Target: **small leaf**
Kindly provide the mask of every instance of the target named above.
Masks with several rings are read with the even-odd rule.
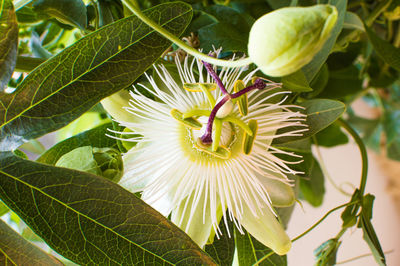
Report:
[[[112,123],[108,123],[89,130],[81,133],[63,141],[57,144],[48,150],[37,159],[38,162],[53,165],[65,154],[79,147],[88,146],[97,147],[99,148],[108,147],[117,149],[118,147],[115,139],[114,139],[105,135],[109,133],[108,129],[112,128]]]
[[[322,204],[325,192],[324,180],[324,176],[321,168],[317,160],[313,158],[310,169],[306,172],[310,173],[304,178],[300,178],[300,189],[302,197],[313,206],[316,207],[320,206]]]
[[[63,265],[62,263],[52,256],[46,253],[38,248],[27,241],[13,230],[4,222],[0,218],[0,265],[44,265],[48,266],[53,265]]]
[[[336,40],[342,30],[346,12],[347,4],[347,0],[326,0],[318,2],[321,4],[327,4],[334,5],[338,12],[338,18],[336,24],[332,30],[331,35],[324,45],[322,49],[316,54],[311,62],[302,68],[306,78],[310,82],[318,72],[328,57],[330,53],[336,42]]]
[[[370,248],[375,259],[378,264],[383,266],[386,265],[386,261],[385,256],[382,249],[375,231],[371,222],[372,217],[372,213],[373,203],[375,197],[369,193],[368,195],[364,196],[362,210],[358,226],[362,228],[363,232],[363,237],[366,242]]]
[[[313,90],[310,86],[302,70],[299,70],[294,73],[287,76],[282,77],[281,81],[283,84],[283,88],[294,92],[309,92]]]
[[[359,16],[355,13],[348,11],[346,11],[345,15],[345,19],[343,24],[343,28],[350,29],[356,29],[361,31],[365,31],[364,25],[362,21]]]
[[[280,256],[276,254],[270,249],[262,244],[245,231],[242,235],[235,227],[235,241],[237,250],[238,262],[239,266],[246,266],[255,264],[265,266],[274,266],[276,265],[283,266],[287,265],[287,256]]]
[[[39,66],[26,77],[13,94],[0,94],[0,151],[13,150],[25,141],[42,135],[60,128],[64,126],[84,113],[103,98],[131,85],[143,72],[155,62],[171,43],[143,23],[135,15],[108,25],[93,33],[88,35]],[[160,5],[143,12],[153,20],[159,22],[161,26],[166,27],[173,35],[180,35],[190,21],[192,13],[191,7],[186,4],[175,2]]]
[[[327,83],[323,91],[319,95],[318,93],[318,97],[324,98],[335,99],[339,99],[351,95],[358,93],[362,90],[362,86],[363,80],[359,77],[360,71],[356,66],[352,65],[339,70],[329,70],[329,78]]]
[[[86,7],[82,0],[35,0],[33,3],[33,10],[38,13],[51,15],[64,24],[68,24],[79,28],[83,30],[87,28],[87,14]]]
[[[346,108],[345,104],[339,101],[334,100],[322,99],[313,99],[301,103],[300,105],[306,109],[301,111],[303,113],[307,115],[307,120],[302,123],[308,125],[308,130],[304,132],[302,136],[287,137],[275,138],[273,144],[279,144],[300,139],[307,138],[315,134],[324,129],[337,120],[344,112]],[[279,134],[290,131],[300,129],[300,127],[290,127],[284,129],[278,130],[277,134]]]
[[[337,240],[339,239],[334,238],[328,240],[322,244],[314,251],[314,255],[316,256],[316,260],[317,260],[315,265],[319,266],[334,265],[336,264],[336,257],[337,251],[341,243],[342,242]]]
[[[15,67],[16,63],[18,43],[18,26],[12,2],[11,0],[0,0],[0,92],[4,90],[8,83],[11,77]]]
[[[343,220],[342,228],[348,228],[353,226],[356,224],[357,220],[358,211],[360,207],[360,203],[356,203],[358,204],[353,204],[346,207],[342,213],[341,216],[342,222]],[[350,202],[354,202],[360,198],[360,192],[357,188],[353,194],[351,199]]]
[[[138,265],[151,261],[155,264],[200,265],[215,265],[211,258],[203,251],[182,231],[160,214],[134,195],[112,182],[94,175],[69,169],[55,167],[21,159],[15,156],[10,152],[0,152],[0,198],[15,212],[24,220],[26,224],[50,246],[60,254],[78,264],[108,265],[113,264]]]
[[[332,147],[345,144],[348,143],[348,139],[347,135],[343,133],[340,126],[334,123],[322,130],[316,134],[317,143],[319,146]]]
[[[385,62],[398,71],[400,71],[400,48],[397,48],[388,42],[378,37],[371,29],[366,26],[365,25],[367,35],[373,46],[375,51]]]
[[[235,249],[235,242],[233,234],[234,234],[234,226],[232,221],[228,221],[228,230],[223,219],[222,218],[219,227],[223,233],[219,236],[219,240],[216,236],[213,242],[214,243],[205,245],[205,251],[216,261],[218,265],[232,265]]]

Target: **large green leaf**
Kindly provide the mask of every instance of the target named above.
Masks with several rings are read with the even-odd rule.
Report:
[[[118,149],[116,140],[105,135],[110,132],[106,129],[112,129],[112,123],[108,123],[86,131],[60,142],[48,150],[37,159],[38,162],[54,165],[60,158],[60,157],[76,148],[86,146],[90,146],[99,148],[108,147]]]
[[[11,0],[0,0],[0,92],[4,90],[8,83],[14,70],[16,63],[17,52],[18,44],[18,26],[13,6]]]
[[[345,104],[339,101],[326,99],[315,99],[302,102],[300,106],[304,107],[303,113],[307,115],[306,122],[302,122],[308,126],[308,131],[303,132],[301,136],[285,137],[278,138],[274,140],[273,144],[278,144],[305,138],[312,136],[320,131],[324,129],[337,120],[344,112],[346,108]],[[300,127],[290,127],[282,130],[278,130],[278,134],[291,131],[300,129]]]
[[[392,67],[399,71],[400,71],[400,48],[395,47],[390,43],[380,38],[369,28],[365,25],[366,32],[368,36],[368,37],[372,44],[376,53],[388,64]]]
[[[324,180],[324,176],[321,168],[317,160],[312,157],[311,165],[309,169],[307,169],[308,174],[305,178],[300,178],[300,190],[302,198],[303,198],[313,206],[316,207],[320,206],[322,204],[325,192]]]
[[[35,0],[33,3],[33,10],[39,13],[50,15],[54,17],[63,23],[78,27],[83,30],[87,27],[87,16],[86,7],[82,0]]]
[[[27,241],[13,230],[4,222],[0,218],[0,265],[43,265],[47,266],[54,265],[64,265],[55,258],[41,250]]]
[[[49,132],[60,128],[78,117],[103,98],[132,84],[153,62],[157,60],[170,43],[136,17],[132,16],[108,25],[82,39],[56,56],[42,64],[32,72],[25,79],[13,94],[0,94],[0,151],[15,149],[25,140],[35,138]],[[192,11],[189,5],[177,2],[159,5],[146,11],[146,15],[176,35],[180,35],[184,30],[191,19]]]
[[[345,18],[347,5],[347,0],[325,0],[323,1],[318,1],[322,4],[324,3],[332,5],[336,7],[338,12],[338,18],[336,24],[332,30],[331,35],[322,48],[314,57],[312,61],[302,68],[303,71],[309,83],[314,77],[327,59],[330,53],[336,42],[336,40],[342,30]]]
[[[183,265],[214,265],[213,261],[186,234],[157,212],[134,195],[108,180],[94,175],[73,170],[55,167],[25,160],[17,157],[10,152],[0,152],[0,198],[26,222],[31,229],[49,244],[52,248],[65,257],[79,264],[105,265],[114,264],[134,265],[147,263],[151,262],[158,265],[176,264]]]
[[[235,228],[235,241],[237,250],[238,262],[240,266],[244,266],[251,265],[258,263],[257,265],[266,266],[277,266],[275,265],[283,266],[287,265],[287,256],[280,256],[272,252],[272,250],[262,244],[254,238],[248,233],[242,234]]]
[[[235,250],[234,231],[234,226],[232,221],[228,221],[228,229],[223,219],[222,218],[219,227],[221,230],[222,235],[219,236],[219,238],[215,237],[213,243],[205,246],[205,251],[220,265],[232,265]]]

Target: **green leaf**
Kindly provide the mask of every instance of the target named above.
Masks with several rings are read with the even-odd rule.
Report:
[[[400,71],[400,48],[396,48],[390,43],[380,38],[369,28],[365,25],[366,32],[370,41],[371,41],[375,51],[385,62],[398,71]]]
[[[107,147],[118,149],[116,140],[105,135],[109,133],[108,129],[112,129],[112,123],[108,123],[89,130],[81,133],[65,140],[57,144],[48,150],[37,159],[37,162],[53,165],[65,154],[79,147],[88,146],[96,147],[100,148]]]
[[[362,85],[363,81],[360,77],[360,71],[355,65],[351,65],[343,69],[337,70],[329,70],[329,78],[327,84],[322,92],[317,96],[323,98],[337,99],[342,98],[349,95],[352,95],[362,90]]]
[[[358,211],[360,207],[360,203],[356,203],[358,204],[353,204],[346,207],[342,213],[341,216],[342,222],[343,220],[342,228],[348,228],[353,226],[357,223],[357,219]],[[357,189],[356,189],[351,198],[350,202],[354,202],[358,200],[360,197],[360,191]]]
[[[222,47],[224,51],[237,51],[246,52],[247,50],[248,37],[251,26],[254,22],[253,18],[245,17],[245,14],[240,13],[234,9],[226,6],[218,5],[208,7],[201,10],[203,12],[202,21],[204,24],[213,20],[217,21],[215,23],[209,24],[197,29],[200,42],[200,47],[204,49],[207,52],[213,50],[213,46],[216,48]],[[197,21],[198,24],[201,21]]]
[[[236,227],[235,229],[235,241],[237,250],[238,262],[239,266],[246,266],[255,264],[263,266],[274,266],[276,265],[283,266],[287,265],[287,256],[280,256],[275,253],[270,249],[259,242],[243,229],[245,231],[245,235],[240,233]]]
[[[50,15],[54,17],[62,23],[71,25],[79,28],[83,30],[87,28],[87,16],[86,7],[82,0],[35,0],[33,3],[33,10],[38,13]]]
[[[38,248],[27,241],[13,230],[4,222],[0,218],[0,265],[63,265],[62,263],[52,256],[46,253]]]
[[[391,144],[387,146],[387,156],[392,159],[399,161],[400,161],[400,139],[399,137],[395,139]]]
[[[170,43],[136,17],[131,16],[104,27],[80,40],[75,44],[45,62],[29,74],[13,94],[0,94],[0,151],[11,150],[16,148],[26,140],[38,137],[64,126],[81,115],[103,98],[131,85],[168,47]],[[191,18],[192,13],[190,5],[176,2],[163,4],[145,11],[147,16],[169,30],[172,34],[181,35]]]
[[[0,198],[30,226],[33,231],[45,240],[47,244],[60,254],[74,262],[80,264],[106,265],[115,264],[136,265],[151,262],[155,264],[169,264],[186,265],[195,264],[214,265],[213,261],[182,231],[160,214],[134,195],[112,182],[88,173],[46,165],[21,159],[15,156],[10,152],[0,152]]]
[[[340,126],[336,124],[331,124],[331,125],[317,133],[316,136],[317,143],[319,146],[332,147],[345,144],[348,143],[348,139],[347,135],[343,133]]]
[[[365,31],[364,25],[362,21],[359,16],[355,13],[348,11],[346,11],[345,16],[344,22],[343,24],[343,28],[350,29],[355,29],[363,31]]]
[[[234,234],[234,227],[233,222],[227,220],[228,226],[228,230],[223,219],[222,218],[219,227],[221,229],[222,235],[219,236],[219,240],[216,236],[213,242],[214,243],[205,245],[205,251],[216,261],[218,265],[232,265],[235,249],[235,242],[233,234]]]
[[[302,197],[313,206],[316,207],[320,206],[322,204],[325,192],[324,180],[324,176],[321,168],[317,160],[313,158],[310,169],[308,171],[309,174],[304,178],[300,178],[300,189]]]
[[[294,73],[287,76],[282,77],[281,81],[283,84],[283,88],[294,92],[309,92],[313,90],[310,86],[302,70],[299,70]]]
[[[332,5],[336,7],[338,12],[338,18],[336,24],[332,30],[331,35],[324,45],[322,49],[315,55],[312,61],[302,68],[303,71],[308,81],[310,82],[318,72],[328,57],[330,53],[336,42],[336,40],[342,30],[346,12],[347,4],[347,0],[325,0],[323,1],[319,1],[320,4],[324,4],[324,3]]]
[[[363,237],[366,242],[370,248],[375,259],[378,264],[383,266],[386,265],[386,261],[385,256],[382,249],[375,231],[371,222],[372,216],[372,210],[373,206],[374,196],[370,194],[363,197],[363,205],[361,215],[358,226],[362,228],[363,232]]]
[[[336,263],[336,257],[337,251],[341,243],[342,242],[337,240],[339,239],[333,238],[328,240],[322,244],[314,251],[314,255],[316,256],[316,260],[317,260],[315,265],[320,266],[335,265]]]
[[[18,43],[18,26],[12,2],[11,0],[0,0],[0,92],[4,90],[8,83],[11,77],[15,67],[16,63]]]
[[[383,125],[386,135],[387,139],[386,140],[387,145],[391,145],[400,135],[400,122],[399,124],[400,118],[400,110],[398,110],[391,108],[385,108],[385,111],[383,115]]]
[[[302,122],[308,126],[308,130],[302,133],[302,136],[284,137],[278,138],[274,140],[273,144],[279,144],[300,139],[307,138],[315,134],[324,129],[337,120],[344,112],[346,108],[345,104],[339,101],[334,100],[322,99],[313,99],[301,103],[300,106],[304,107],[305,109],[301,111],[303,113],[307,115],[306,121]],[[300,127],[289,127],[289,128],[278,130],[277,135],[282,133],[300,129]]]
[[[1,201],[0,202],[0,217],[9,212],[9,208]]]

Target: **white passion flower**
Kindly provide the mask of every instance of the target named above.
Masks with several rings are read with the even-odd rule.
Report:
[[[142,192],[142,199],[165,216],[171,215],[171,220],[189,235],[199,246],[204,247],[210,237],[220,236],[219,222],[231,220],[242,234],[244,228],[259,241],[270,248],[278,254],[285,254],[290,250],[291,242],[277,216],[274,207],[284,207],[292,205],[295,200],[292,183],[286,175],[298,173],[286,165],[292,163],[280,159],[279,155],[283,154],[300,157],[271,146],[272,140],[283,136],[300,135],[306,128],[300,123],[306,118],[300,112],[289,109],[296,106],[284,105],[284,92],[271,92],[281,85],[264,79],[253,79],[254,71],[239,80],[243,72],[243,68],[224,68],[217,74],[212,66],[197,59],[189,60],[187,56],[183,63],[176,61],[180,80],[174,79],[165,66],[154,66],[160,82],[156,82],[153,77],[147,76],[150,86],[140,85],[131,92],[129,105],[125,107],[120,105],[128,95],[114,95],[102,101],[103,105],[116,120],[135,134],[132,138],[122,139],[138,143],[123,156],[124,166],[124,174],[119,184],[133,192]],[[299,126],[296,130],[277,135],[277,129]],[[276,103],[267,102],[272,98],[278,98],[280,93],[282,99]],[[153,99],[143,95],[140,91],[151,94]]]

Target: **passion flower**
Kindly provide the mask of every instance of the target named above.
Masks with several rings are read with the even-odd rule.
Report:
[[[240,232],[244,233],[243,227],[258,240],[279,254],[286,254],[291,246],[291,242],[277,216],[273,206],[285,207],[294,204],[295,196],[288,175],[298,173],[287,166],[290,162],[280,159],[279,155],[288,154],[294,157],[300,157],[292,153],[288,153],[271,146],[272,140],[285,135],[298,135],[306,129],[302,124],[305,116],[300,112],[291,110],[299,107],[284,104],[285,92],[271,92],[281,85],[261,78],[253,80],[254,71],[241,78],[244,68],[222,68],[218,75],[212,66],[197,59],[190,60],[187,56],[183,63],[176,61],[179,77],[173,77],[164,65],[154,66],[157,74],[157,83],[152,76],[147,76],[150,86],[138,85],[130,94],[131,99],[126,106],[121,106],[122,99],[119,94],[103,100],[103,105],[119,123],[129,129],[127,134],[137,134],[131,138],[123,137],[124,141],[138,142],[123,156],[124,166],[124,174],[119,184],[133,192],[142,192],[142,199],[174,222],[202,247],[206,244],[210,236],[220,236],[219,222],[222,218],[225,222],[232,220]],[[277,134],[278,129],[291,127],[300,126],[294,131]],[[271,104],[270,99],[279,96],[283,99]],[[152,95],[151,99],[140,92]],[[206,66],[207,74],[203,73]]]

